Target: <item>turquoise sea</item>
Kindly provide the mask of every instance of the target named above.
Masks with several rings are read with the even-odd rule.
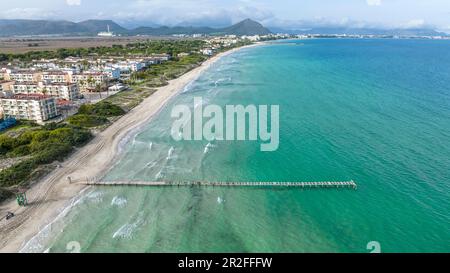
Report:
[[[425,40],[339,39],[318,40],[297,40],[245,49],[222,58],[197,80],[189,85],[150,122],[124,144],[121,158],[107,175],[106,180],[229,181],[344,181],[354,179],[358,184],[358,190],[324,190],[225,188],[93,188],[86,191],[52,224],[27,244],[23,251],[66,252],[67,242],[78,241],[82,252],[369,252],[366,245],[372,241],[379,242],[382,252],[450,252],[450,41]],[[187,141],[175,142],[170,135],[172,121],[170,113],[174,105],[186,104],[193,108],[193,96],[202,97],[205,104],[280,105],[280,146],[276,152],[260,152],[259,142],[237,141]]]

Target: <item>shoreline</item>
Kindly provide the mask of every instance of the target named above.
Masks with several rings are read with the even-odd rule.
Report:
[[[92,139],[92,140],[61,163],[61,167],[53,171],[38,182],[33,184],[27,192],[27,196],[30,204],[27,208],[18,207],[16,200],[8,200],[0,205],[0,212],[13,211],[16,216],[8,221],[4,219],[0,221],[0,252],[18,252],[31,239],[40,232],[42,228],[52,223],[65,209],[70,201],[89,186],[68,183],[67,177],[78,179],[86,177],[102,177],[113,167],[116,161],[120,156],[120,145],[128,136],[138,132],[141,126],[147,123],[165,107],[168,102],[182,91],[185,86],[194,81],[208,68],[223,57],[236,52],[242,49],[257,46],[264,43],[258,43],[250,45],[234,48],[216,55],[205,61],[199,66],[175,79],[171,80],[168,85],[157,88],[157,91]]]

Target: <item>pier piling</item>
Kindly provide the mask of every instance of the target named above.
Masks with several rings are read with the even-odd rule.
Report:
[[[187,186],[220,187],[273,187],[296,188],[322,188],[326,189],[331,188],[344,188],[357,189],[357,184],[353,180],[349,181],[329,182],[205,182],[194,181],[184,182],[175,182],[161,181],[157,182],[143,181],[98,181],[94,179],[85,178],[87,180],[78,182],[80,184],[96,186],[135,186],[158,187],[168,187],[172,186],[177,187]]]

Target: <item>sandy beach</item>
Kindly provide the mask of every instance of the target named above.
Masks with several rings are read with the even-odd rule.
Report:
[[[87,177],[102,177],[118,159],[121,140],[147,122],[174,96],[188,84],[194,80],[220,58],[244,48],[242,46],[217,55],[204,62],[203,64],[178,78],[170,81],[168,85],[160,88],[155,93],[99,134],[89,143],[63,162],[59,168],[55,170],[39,182],[34,184],[27,194],[30,205],[25,208],[19,207],[14,199],[0,205],[0,213],[4,214],[8,211],[14,212],[16,216],[7,222],[4,218],[0,222],[0,252],[18,252],[24,245],[28,241],[44,227],[53,221],[69,203],[73,199],[87,186],[69,183],[67,177],[77,180]]]

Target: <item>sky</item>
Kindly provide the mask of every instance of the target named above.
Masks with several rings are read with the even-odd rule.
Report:
[[[165,25],[226,26],[244,19],[249,18],[256,20],[270,27],[281,27],[295,29],[305,29],[318,26],[325,27],[331,26],[391,28],[431,28],[443,31],[450,32],[450,0],[37,0],[1,0],[0,19],[44,19],[80,21],[88,19],[110,19],[129,27],[135,27],[141,25]]]

